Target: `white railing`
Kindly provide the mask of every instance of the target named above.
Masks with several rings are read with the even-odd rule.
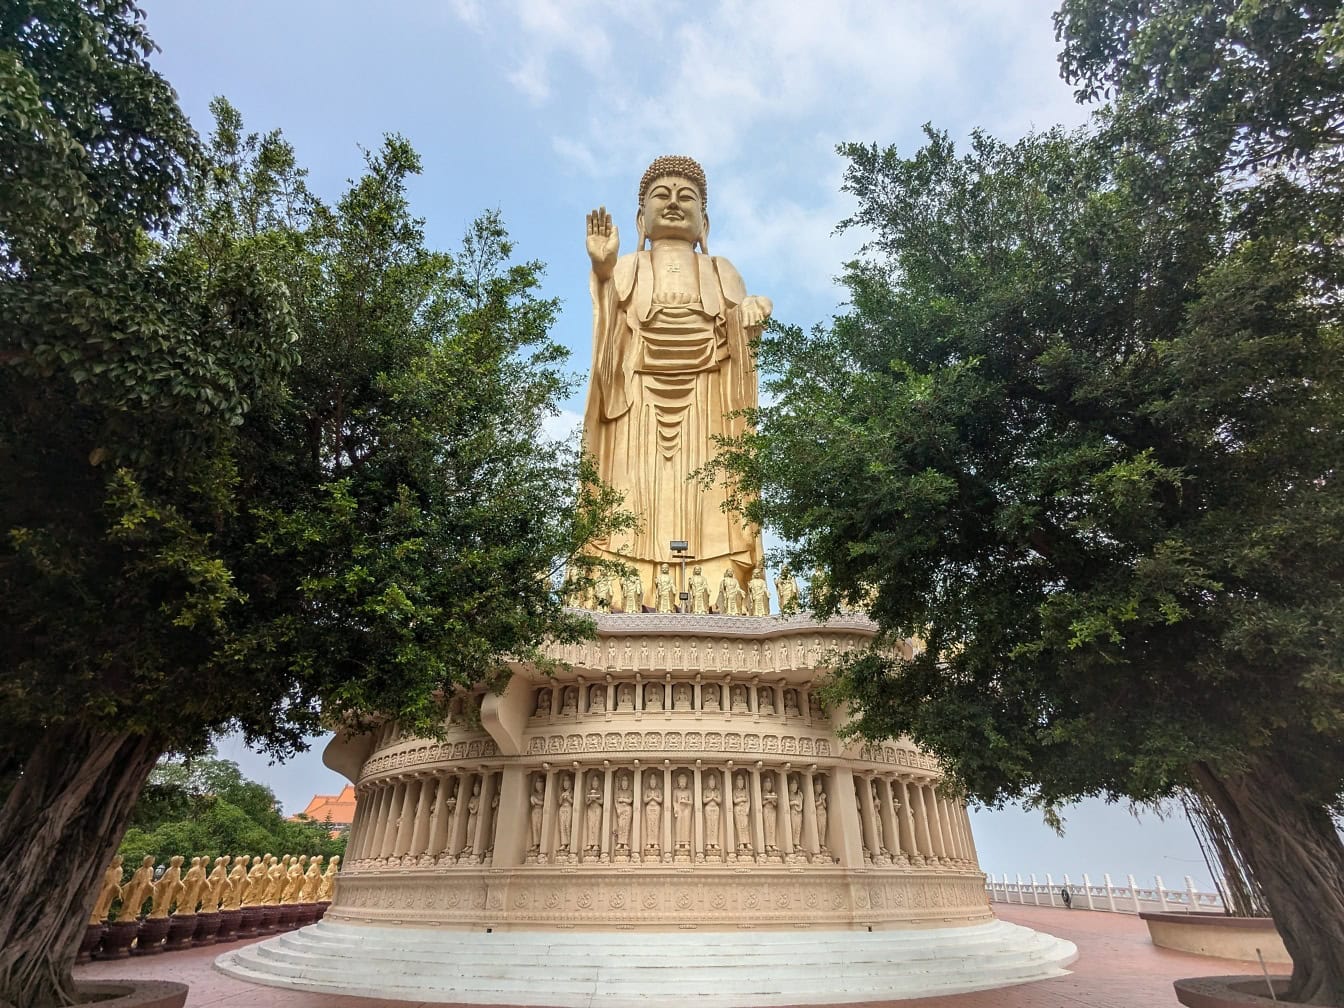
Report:
[[[991,902],[1060,907],[1065,907],[1062,890],[1068,890],[1072,908],[1129,913],[1150,912],[1204,912],[1221,914],[1226,912],[1220,893],[1197,890],[1191,877],[1185,876],[1185,889],[1168,889],[1158,875],[1152,888],[1138,887],[1132,874],[1127,877],[1127,885],[1114,885],[1109,874],[1104,874],[1102,884],[1093,883],[1087,874],[1083,875],[1081,884],[1072,882],[1067,874],[1056,882],[1048,872],[1042,884],[1033,873],[1025,880],[1020,874],[1012,881],[1005,872],[1001,880],[988,875],[986,886]]]

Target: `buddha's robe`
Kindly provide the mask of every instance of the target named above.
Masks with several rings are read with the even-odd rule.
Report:
[[[714,435],[733,437],[743,432],[745,420],[726,414],[758,405],[757,377],[739,307],[746,296],[742,279],[727,259],[696,253],[698,295],[656,295],[652,252],[640,251],[621,257],[607,281],[589,274],[594,310],[594,362],[584,422],[585,444],[596,460],[601,479],[625,495],[624,505],[641,519],[640,529],[596,545],[614,560],[621,545],[630,547],[624,558],[639,565],[646,583],[654,583],[658,564],[671,560],[668,542],[685,539],[701,562],[731,561],[739,583],[745,583],[763,556],[758,533],[721,509],[726,496],[721,488],[706,490],[686,477],[714,457]]]

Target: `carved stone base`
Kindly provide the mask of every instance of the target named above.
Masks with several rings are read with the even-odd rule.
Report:
[[[692,870],[672,864],[646,863],[642,867],[585,865],[577,868],[530,866],[507,869],[434,869],[403,873],[347,872],[342,875],[338,899],[325,918],[332,922],[441,926],[471,929],[488,926],[498,931],[559,926],[578,929],[624,927],[673,930],[686,926],[735,928],[743,924],[765,928],[817,927],[864,930],[871,926],[947,926],[991,920],[982,876],[919,872],[857,873],[820,862],[803,871],[777,862],[770,864],[743,863],[719,868],[707,865]]]
[[[177,951],[190,947],[198,922],[196,915],[192,914],[174,914],[170,919],[170,923],[164,948],[168,951]]]
[[[228,943],[233,941],[237,938],[241,921],[242,911],[238,910],[223,910],[219,912],[220,925],[216,935],[217,943]]]
[[[116,921],[109,923],[98,952],[98,959],[104,960],[126,959],[131,955],[131,944],[135,940],[140,928],[140,923],[138,920]]]
[[[106,931],[106,926],[100,923],[88,925],[78,948],[76,962],[81,963],[90,962]]]
[[[163,918],[147,918],[141,921],[140,927],[133,954],[139,956],[158,954],[163,951],[163,943],[168,933],[169,927],[169,918]]]
[[[262,906],[257,920],[257,934],[262,935],[274,934],[276,930],[279,912],[279,906]]]
[[[236,937],[240,939],[251,939],[257,937],[264,908],[255,906],[241,908],[240,912],[239,925]]]
[[[216,911],[202,911],[197,913],[197,925],[191,941],[192,947],[203,947],[215,944],[221,923],[221,914]]]

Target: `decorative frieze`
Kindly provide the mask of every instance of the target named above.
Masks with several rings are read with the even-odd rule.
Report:
[[[949,878],[929,873],[882,877],[835,868],[812,876],[758,868],[745,872],[720,870],[691,875],[665,869],[633,874],[608,869],[598,875],[560,876],[527,867],[510,870],[474,871],[450,875],[415,870],[394,875],[346,873],[340,877],[338,902],[328,913],[328,919],[350,922],[393,922],[466,927],[493,926],[540,927],[734,928],[738,926],[823,929],[869,925],[927,924],[945,926],[973,923],[991,919],[982,877]]]

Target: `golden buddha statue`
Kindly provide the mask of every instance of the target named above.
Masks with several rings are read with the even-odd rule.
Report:
[[[596,544],[601,555],[612,560],[624,559],[639,568],[645,584],[654,583],[672,540],[688,540],[701,563],[727,562],[741,585],[764,560],[758,532],[723,510],[723,488],[706,489],[687,477],[714,457],[714,437],[743,433],[745,419],[727,414],[758,405],[757,376],[749,345],[773,309],[768,298],[747,295],[740,275],[727,259],[708,254],[707,184],[702,167],[689,157],[667,156],[656,159],[640,180],[636,251],[619,257],[619,233],[604,206],[588,214],[586,247],[592,264],[590,287],[594,308],[594,361],[584,423],[585,446],[595,456],[601,478],[624,495],[624,506],[640,518],[639,528]]]

